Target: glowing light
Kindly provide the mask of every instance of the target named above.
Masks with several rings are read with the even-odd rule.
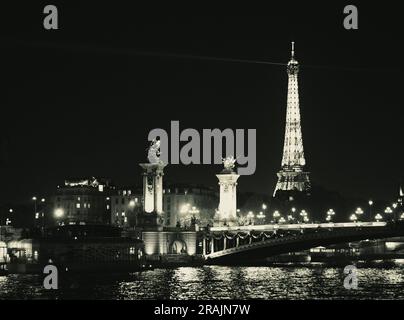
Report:
[[[385,211],[383,211],[387,214],[389,214],[393,212],[393,211],[390,207],[386,207]]]
[[[55,210],[54,213],[55,218],[60,218],[64,216],[64,210],[60,208],[59,208]]]
[[[134,207],[135,205],[135,201],[133,200],[132,199],[129,203],[130,208],[131,207]]]
[[[262,209],[265,210],[267,209],[267,205],[266,204],[262,204]]]
[[[358,219],[356,215],[354,214],[353,213],[350,217],[350,220],[353,221],[357,221]]]
[[[355,212],[355,214],[360,215],[361,215],[365,212],[361,209],[363,208],[358,207]]]
[[[188,213],[190,205],[189,203],[182,205],[180,209],[180,213],[184,214]]]
[[[285,217],[282,217],[279,219],[279,223],[284,223],[287,221],[283,218]]]
[[[373,201],[371,200],[369,200],[368,203],[371,207],[373,205]]]
[[[378,213],[375,217],[375,220],[378,222],[384,218]]]
[[[35,196],[31,198],[33,199],[31,200],[36,201],[37,199],[37,197]]]
[[[276,210],[275,212],[274,210],[273,217],[275,218],[279,218],[280,216],[280,214],[278,210]]]
[[[327,215],[331,216],[335,215],[335,211],[333,209],[329,209],[327,212]]]

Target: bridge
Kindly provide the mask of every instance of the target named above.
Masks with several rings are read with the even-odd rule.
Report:
[[[352,222],[350,223],[295,224],[283,224],[239,226],[229,227],[212,227],[205,236],[202,243],[204,256],[208,264],[219,264],[236,262],[241,263],[255,259],[264,258],[284,253],[295,252],[309,249],[314,247],[365,240],[380,239],[400,236],[404,236],[404,222],[389,223],[383,222]]]

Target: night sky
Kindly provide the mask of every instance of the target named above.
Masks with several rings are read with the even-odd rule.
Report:
[[[9,11],[14,23],[2,21],[0,33],[2,91],[0,126],[1,141],[0,178],[0,203],[28,201],[34,195],[40,196],[48,194],[67,177],[110,176],[117,185],[132,185],[141,183],[139,162],[146,162],[147,134],[154,128],[169,128],[171,120],[179,120],[181,128],[232,128],[257,129],[257,169],[255,175],[240,177],[239,190],[272,194],[281,160],[286,109],[287,79],[286,66],[254,62],[287,63],[290,57],[290,41],[296,41],[296,57],[302,66],[299,77],[303,135],[306,159],[313,183],[349,196],[392,199],[397,197],[399,179],[403,176],[403,131],[402,78],[398,75],[403,53],[400,49],[399,19],[394,16],[399,10],[392,5],[384,7],[381,13],[379,5],[359,4],[359,30],[344,30],[343,25],[343,8],[347,3],[338,4],[273,6],[250,15],[206,15],[195,8],[189,12],[124,6],[111,1],[111,5],[59,6],[59,30],[47,31],[42,26],[44,4],[20,6],[19,16]],[[194,183],[217,187],[216,174],[222,167],[205,165],[195,166],[172,165],[166,168],[166,181]]]

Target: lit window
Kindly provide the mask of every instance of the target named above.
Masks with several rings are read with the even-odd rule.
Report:
[[[36,213],[35,215],[35,219],[39,219],[39,213]]]
[[[127,223],[127,217],[124,218],[124,223]]]
[[[108,206],[107,204],[107,210],[111,209],[110,208],[109,204]]]
[[[77,200],[80,201],[81,199],[82,198],[78,197]]]
[[[103,185],[99,185],[98,188],[99,192],[103,192],[104,190],[104,186]]]
[[[125,212],[122,212],[122,217],[125,217]]]
[[[130,254],[135,254],[135,247],[130,247]]]
[[[90,203],[88,203],[88,208],[90,208]]]
[[[87,203],[84,203],[84,208],[87,208]]]
[[[123,193],[124,196],[126,196],[126,190],[124,190]]]
[[[128,190],[128,195],[131,195],[131,190]]]
[[[80,203],[76,203],[76,207],[78,210],[81,206],[80,205]]]
[[[138,203],[138,198],[135,198],[135,203]]]

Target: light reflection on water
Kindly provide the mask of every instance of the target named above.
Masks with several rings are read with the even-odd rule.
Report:
[[[195,268],[159,269],[123,277],[100,276],[73,278],[62,281],[60,290],[54,291],[49,291],[42,288],[42,276],[24,275],[11,275],[7,277],[0,277],[0,299],[404,299],[404,268],[358,268],[358,275],[359,285],[358,290],[346,290],[343,286],[344,275],[343,268],[334,268],[317,265],[312,265],[305,267],[240,267],[208,266]]]

